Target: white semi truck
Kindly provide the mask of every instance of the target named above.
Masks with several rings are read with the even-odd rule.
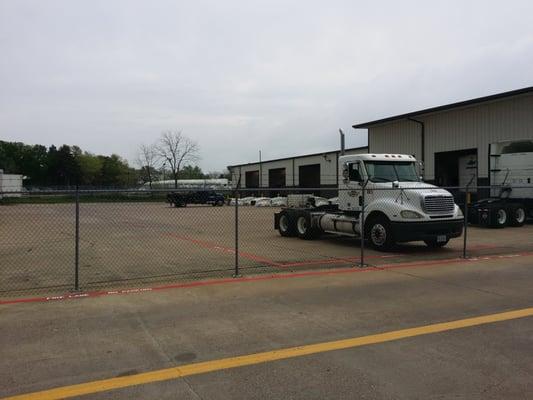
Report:
[[[337,205],[314,207],[288,207],[275,214],[275,227],[282,236],[297,236],[303,239],[314,239],[325,233],[361,237],[361,232],[364,228],[364,236],[373,248],[384,251],[391,249],[397,242],[424,241],[429,247],[441,247],[447,244],[450,239],[458,237],[462,234],[464,218],[460,208],[455,204],[453,196],[447,191],[423,182],[419,177],[416,160],[412,155],[394,154],[359,154],[338,157],[341,170],[338,185],[339,193]],[[363,200],[365,206],[362,210]]]
[[[469,209],[469,222],[495,228],[502,228],[506,226],[522,226],[528,218],[533,218],[533,139],[524,139],[522,140],[502,141],[491,144],[489,157],[491,194],[489,198],[483,199],[473,204]]]

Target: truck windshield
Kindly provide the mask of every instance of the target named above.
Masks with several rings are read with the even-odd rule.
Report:
[[[403,182],[417,182],[419,180],[414,163],[410,162],[379,161],[367,161],[365,164],[369,180],[373,182],[391,182],[396,181]]]

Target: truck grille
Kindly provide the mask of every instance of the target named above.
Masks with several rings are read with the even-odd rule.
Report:
[[[426,213],[431,214],[446,214],[453,213],[454,209],[454,200],[453,196],[428,196],[424,198],[424,209]]]

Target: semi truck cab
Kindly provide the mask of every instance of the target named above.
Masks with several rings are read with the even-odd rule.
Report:
[[[468,216],[471,223],[494,228],[503,228],[507,226],[518,227],[523,226],[528,219],[533,219],[533,139],[518,139],[498,142],[490,144],[489,167],[491,191],[489,198],[479,200],[470,206]]]
[[[392,248],[397,242],[424,241],[429,247],[440,247],[446,245],[450,239],[461,235],[464,219],[462,212],[455,203],[452,195],[447,191],[423,182],[418,176],[416,159],[412,155],[396,154],[359,154],[339,157],[339,162],[338,205],[333,206],[294,208],[286,208],[275,214],[275,227],[282,236],[297,236],[303,239],[313,239],[324,233],[361,237],[361,231],[374,249],[386,251]]]

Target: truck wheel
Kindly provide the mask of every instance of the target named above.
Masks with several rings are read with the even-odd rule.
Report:
[[[502,207],[497,207],[492,210],[491,211],[492,215],[491,222],[491,227],[496,228],[504,228],[507,223],[508,219],[508,215],[506,209]]]
[[[319,231],[311,226],[311,219],[308,214],[304,214],[298,216],[296,220],[296,232],[299,238],[306,240],[310,240],[315,238],[319,235]]]
[[[296,236],[296,228],[294,220],[286,212],[282,212],[279,218],[279,223],[278,230],[281,236],[288,237],[292,237]]]
[[[517,205],[513,207],[512,207],[510,211],[509,220],[509,226],[518,227],[520,227],[524,225],[526,218],[526,213],[525,208],[521,205]]]
[[[432,239],[428,239],[424,240],[424,243],[430,248],[439,248],[443,247],[447,245],[449,241],[449,239],[443,242],[436,242],[438,241],[434,238]]]
[[[371,247],[379,251],[388,251],[392,249],[395,245],[395,241],[394,239],[390,222],[386,217],[382,216],[378,216],[373,218],[369,221],[365,223],[365,239],[369,241]]]

